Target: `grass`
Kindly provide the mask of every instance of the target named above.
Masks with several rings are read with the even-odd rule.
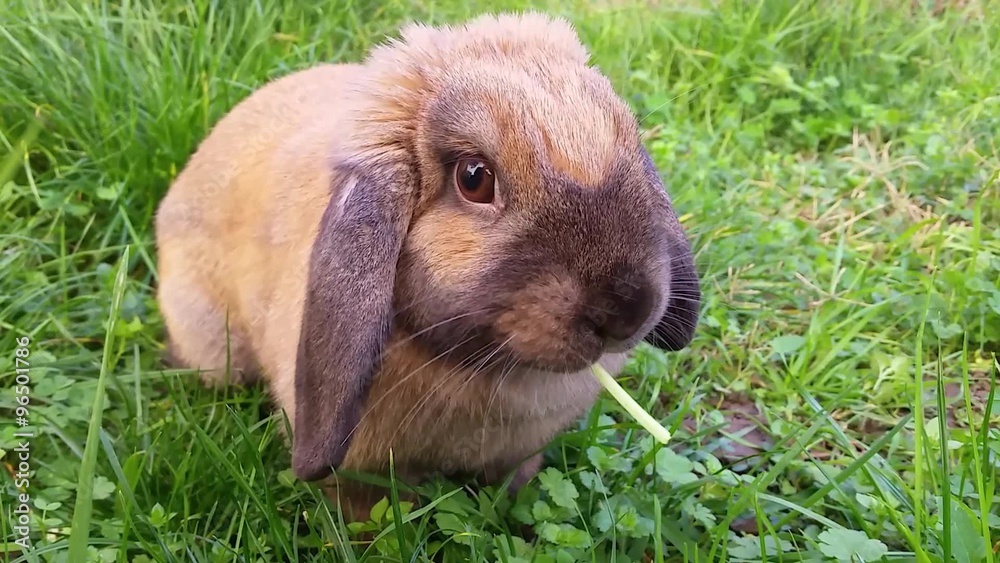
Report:
[[[548,447],[545,471],[516,498],[446,482],[428,484],[421,506],[383,502],[365,526],[377,539],[363,543],[313,487],[291,478],[288,457],[260,390],[216,392],[202,388],[189,373],[161,369],[162,326],[152,295],[157,279],[150,217],[172,178],[216,119],[264,81],[323,60],[353,60],[405,20],[456,21],[485,10],[526,7],[521,0],[401,2],[134,0],[128,2],[8,0],[0,15],[0,364],[5,389],[0,404],[11,422],[0,427],[4,551],[9,561],[536,561],[997,561],[1000,538],[1000,401],[996,392],[1000,330],[1000,12],[987,2],[841,1],[593,2],[534,4],[572,19],[600,65],[641,116],[646,142],[694,239],[706,297],[700,331],[690,350],[670,355],[640,348],[619,381],[674,434],[670,446],[660,447],[608,397]],[[17,351],[30,353],[29,427],[15,427]],[[16,545],[20,495],[28,495],[31,550]],[[32,431],[29,479],[18,476],[18,431]]]

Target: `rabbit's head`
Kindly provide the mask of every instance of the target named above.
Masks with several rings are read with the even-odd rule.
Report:
[[[603,75],[588,64],[588,54],[567,22],[536,14],[485,16],[459,27],[407,26],[400,39],[374,49],[352,90],[350,134],[334,159],[339,185],[325,213],[314,245],[298,356],[295,469],[304,479],[319,478],[342,460],[390,330],[399,330],[435,357],[487,377],[520,364],[535,376],[581,370],[607,353],[625,353],[644,339],[665,350],[679,350],[691,340],[698,316],[700,290],[689,245],[656,169],[640,140],[637,120]]]

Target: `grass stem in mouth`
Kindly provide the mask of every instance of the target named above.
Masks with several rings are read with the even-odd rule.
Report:
[[[668,443],[671,437],[670,432],[656,420],[632,398],[618,382],[612,377],[608,371],[598,364],[592,364],[592,373],[602,385],[622,406],[635,419],[651,434],[659,441],[664,444]]]

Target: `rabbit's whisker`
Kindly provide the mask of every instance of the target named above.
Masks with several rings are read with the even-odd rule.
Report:
[[[672,292],[669,296],[671,300],[683,301],[684,302],[699,304],[700,300],[695,298],[684,295],[679,295]]]
[[[460,314],[455,315],[446,319],[433,324],[413,333],[409,334],[404,338],[389,345],[382,354],[385,354],[412,341],[420,336],[457,320],[482,313],[487,309],[480,309]]]
[[[428,392],[424,396],[417,405],[412,408],[403,419],[388,442],[388,445],[394,444],[397,437],[402,429],[407,426],[430,401],[442,387],[450,382],[465,369],[463,365],[468,361],[476,361],[475,358],[488,350],[488,348],[484,346],[449,371],[441,381]]]
[[[611,311],[591,304],[584,304],[587,309],[610,315],[614,313]]]
[[[692,329],[697,328],[696,323],[686,319],[673,315],[668,312],[663,319],[671,326],[675,324],[680,325],[686,328],[690,328]]]
[[[432,358],[399,380],[376,401],[370,406],[366,410],[352,429],[348,434],[345,442],[350,439],[370,413],[374,412],[377,406],[388,397],[399,387],[404,384],[423,370],[423,369],[455,351],[459,347],[473,338],[473,336],[469,336],[451,347],[446,351]]]
[[[483,429],[482,438],[480,446],[480,455],[485,469],[485,459],[486,428],[490,421],[489,417],[493,402],[500,395],[500,390],[507,377],[511,375],[518,367],[518,360],[512,355],[508,354],[505,360],[504,365],[501,369],[501,374],[495,389],[491,395],[486,408],[483,419]],[[498,402],[499,416],[500,435],[503,436],[503,401]],[[507,363],[510,362],[509,369]]]
[[[482,361],[476,366],[459,388],[459,392],[479,375],[484,370],[491,369],[494,364],[502,359],[505,363],[510,357],[510,355],[502,356],[493,362],[488,362],[491,358],[503,350],[506,345],[515,337],[512,335],[501,343]],[[483,416],[483,439],[480,445],[480,459],[485,466],[483,451],[485,444],[485,438],[488,421],[488,416],[489,409],[485,410]],[[501,419],[501,430],[502,428],[502,417]],[[506,378],[505,374],[502,378]]]
[[[674,324],[666,324],[665,330],[672,336],[682,336],[677,333],[678,329],[675,324],[679,324],[686,327],[691,328],[695,328],[694,324],[689,321],[682,319],[673,317],[669,317],[668,320]]]
[[[410,409],[400,422],[392,435],[386,444],[388,447],[392,447],[401,430],[405,427],[414,419],[418,413],[442,387],[448,383],[461,372],[461,367],[457,366],[450,370],[442,377],[440,382],[427,392],[419,402]]]
[[[481,363],[468,375],[466,381],[464,381],[457,391],[463,390],[465,386],[469,384],[479,373],[487,367]],[[494,350],[487,356],[487,360],[503,350],[505,346],[513,340],[514,335],[511,335],[503,342],[496,346]],[[511,355],[508,353],[507,355],[496,360],[504,359]],[[492,368],[492,365],[488,366]]]

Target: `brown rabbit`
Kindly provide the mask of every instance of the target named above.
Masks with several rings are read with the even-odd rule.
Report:
[[[457,27],[406,26],[399,39],[375,48],[363,64],[328,64],[290,74],[261,88],[219,121],[170,188],[155,217],[160,276],[158,297],[176,363],[201,370],[206,381],[248,383],[261,375],[292,425],[292,467],[302,480],[327,479],[333,469],[385,473],[391,450],[398,477],[413,483],[437,472],[501,482],[513,473],[512,484],[519,487],[540,469],[542,447],[591,407],[601,388],[588,370],[597,361],[614,374],[643,339],[669,351],[688,345],[698,319],[700,291],[691,251],[660,178],[640,140],[636,119],[600,71],[588,65],[589,54],[568,22],[535,13],[483,16]],[[350,518],[365,518],[371,499],[343,488]]]

